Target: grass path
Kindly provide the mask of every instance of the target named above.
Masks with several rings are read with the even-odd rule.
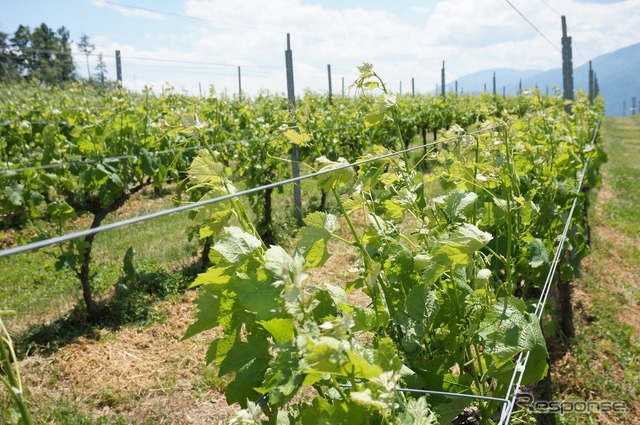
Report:
[[[601,167],[602,180],[592,199],[589,219],[591,227],[592,251],[584,263],[582,275],[573,285],[575,337],[570,343],[568,352],[552,366],[553,380],[556,384],[556,400],[590,401],[617,400],[626,402],[628,412],[622,415],[604,414],[566,414],[557,416],[557,424],[640,424],[640,115],[632,117],[606,117],[602,130],[604,148],[608,156],[608,162]]]

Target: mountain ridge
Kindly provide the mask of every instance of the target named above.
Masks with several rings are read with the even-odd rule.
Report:
[[[636,113],[640,107],[640,80],[637,76],[640,68],[640,42],[596,57],[591,60],[592,66],[597,78],[601,94],[605,102],[605,114],[614,116],[631,115],[632,97],[636,96]],[[485,90],[489,92],[493,91],[493,77],[495,72],[496,82],[496,93],[511,95],[518,93],[520,86],[524,89],[537,87],[544,93],[552,94],[556,90],[562,90],[562,68],[558,67],[550,70],[520,70],[508,68],[501,68],[479,71],[465,75],[446,85],[448,91],[453,91],[457,80],[459,92],[468,93],[478,93]],[[574,68],[574,87],[576,91],[581,90],[588,91],[589,60],[583,64]]]

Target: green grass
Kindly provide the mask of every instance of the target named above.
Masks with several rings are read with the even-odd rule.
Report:
[[[77,400],[63,400],[56,400],[56,403],[51,405],[51,407],[41,413],[42,423],[48,423],[60,425],[130,425],[131,421],[117,415],[113,416],[105,416],[93,418],[83,412],[83,408]]]
[[[184,280],[180,275],[193,276],[193,271],[189,266],[197,261],[200,249],[196,240],[188,240],[186,229],[195,223],[185,213],[180,213],[99,234],[96,238],[92,255],[92,285],[98,298],[117,304],[126,298],[121,296],[108,300],[123,276],[123,258],[129,246],[135,251],[134,263],[144,279],[120,290],[121,295],[136,288],[141,292],[168,294],[179,286],[186,287],[188,283],[176,281]],[[59,323],[75,305],[78,313],[83,309],[79,281],[69,268],[56,269],[55,264],[61,247],[54,246],[39,250],[11,256],[0,259],[0,267],[3,271],[2,282],[0,286],[0,308],[14,310],[18,313],[15,317],[7,321],[7,327],[13,333],[21,333],[34,327]],[[108,223],[173,207],[170,194],[157,198],[149,193],[135,197],[131,204],[107,218]],[[86,228],[88,220],[80,219],[68,231]]]

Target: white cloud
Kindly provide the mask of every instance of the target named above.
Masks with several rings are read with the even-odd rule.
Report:
[[[166,18],[163,14],[140,8],[129,6],[123,6],[103,0],[92,0],[92,4],[95,6],[110,9],[115,11],[126,17],[141,17],[151,19],[159,20],[163,20]]]
[[[418,92],[432,91],[439,82],[442,59],[447,61],[447,81],[478,70],[506,67],[520,69],[549,69],[561,66],[560,42],[561,32],[559,12],[566,13],[574,48],[574,65],[640,40],[640,0],[628,0],[610,4],[582,3],[577,0],[557,0],[552,8],[545,1],[510,0],[549,40],[543,37],[503,0],[446,0],[424,6],[407,5],[406,9],[422,16],[408,24],[394,8],[402,7],[402,1],[381,10],[348,5],[362,3],[345,1],[339,10],[321,4],[304,4],[299,0],[185,0],[183,14],[196,19],[170,18],[160,32],[148,32],[147,42],[163,42],[165,46],[140,48],[132,41],[127,45],[104,43],[109,52],[118,47],[122,52],[126,75],[157,82],[161,73],[177,87],[184,87],[197,94],[199,81],[203,88],[212,82],[218,91],[237,92],[237,65],[242,66],[243,91],[255,94],[261,89],[284,93],[285,87],[284,53],[287,33],[291,33],[296,91],[299,95],[307,87],[322,92],[327,90],[326,64],[332,64],[334,93],[340,91],[342,77],[348,86],[356,76],[356,66],[364,61],[371,62],[394,91],[403,80],[403,91],[409,91],[414,76]],[[143,61],[133,58],[150,58],[177,61],[194,61],[200,64]]]

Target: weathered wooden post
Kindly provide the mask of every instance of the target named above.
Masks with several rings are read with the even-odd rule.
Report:
[[[567,37],[567,28],[565,15],[561,16],[562,26],[562,30],[563,36],[561,40],[562,41],[563,77],[563,97],[565,100],[574,101],[573,71],[572,58],[571,37]],[[564,106],[567,113],[571,112],[571,104]]]
[[[239,99],[242,100],[242,93],[241,74],[241,67],[239,66],[237,67],[238,81],[238,89]]]
[[[116,50],[115,52],[116,62],[116,72],[117,80],[120,86],[122,86],[122,76],[121,59],[121,55],[120,50]]]
[[[287,48],[285,52],[286,71],[287,81],[287,90],[289,103],[291,111],[295,110],[295,92],[294,87],[293,64],[292,51],[290,47],[290,34],[287,32]],[[302,212],[301,189],[300,181],[296,181],[293,188],[294,194],[294,215],[299,225],[302,225]],[[292,166],[292,175],[294,179],[300,176],[299,164],[299,148],[297,144],[293,143],[292,146],[291,156]]]
[[[493,75],[493,88],[492,93],[493,91],[493,96],[495,97],[497,93],[496,90],[496,74],[494,70]]]
[[[595,96],[594,72],[592,66],[592,61],[589,61],[589,71],[588,75],[589,79],[589,86],[588,90],[589,98],[590,103],[593,103]]]
[[[443,59],[443,63],[441,73],[441,94],[442,98],[445,98],[446,96],[445,77],[445,62]]]
[[[332,103],[332,84],[331,69],[331,65],[329,64],[327,64],[328,84],[328,97],[329,103]]]

